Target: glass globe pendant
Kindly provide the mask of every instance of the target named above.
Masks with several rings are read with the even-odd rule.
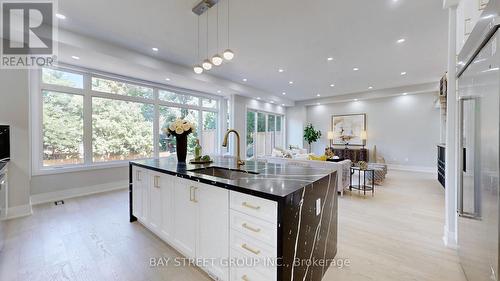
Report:
[[[228,49],[226,49],[223,53],[224,60],[225,59],[229,61],[233,59],[234,57],[234,52],[232,50]]]
[[[207,59],[203,61],[202,65],[203,69],[208,70],[210,70],[212,67],[212,62],[211,64],[210,60]]]
[[[194,72],[197,74],[202,74],[203,72],[203,68],[199,65],[195,65],[193,68]]]
[[[217,54],[213,56],[211,60],[212,64],[216,66],[220,66],[222,64],[223,60],[223,58],[219,55]]]

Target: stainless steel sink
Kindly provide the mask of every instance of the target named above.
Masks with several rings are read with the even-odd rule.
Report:
[[[188,171],[200,174],[202,174],[225,179],[233,180],[237,179],[251,175],[256,175],[260,173],[241,170],[231,170],[226,168],[218,167],[208,167],[206,168],[201,168],[189,170]]]

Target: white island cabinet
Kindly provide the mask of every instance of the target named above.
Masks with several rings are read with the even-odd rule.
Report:
[[[243,169],[235,169],[236,163],[228,163],[226,158],[216,158],[210,166],[201,167],[166,159],[132,161],[130,165],[130,222],[138,221],[187,258],[186,263],[194,264],[207,273],[213,280],[230,281],[273,281],[296,280],[321,281],[337,252],[337,172],[329,169],[316,168],[311,170],[292,165],[248,161]]]
[[[204,262],[199,266],[215,280],[229,281],[229,267],[225,265],[229,259],[229,191],[221,188],[134,166],[132,170],[133,176],[132,203],[134,216],[146,227],[157,235],[163,240],[175,248],[187,258],[195,259]]]

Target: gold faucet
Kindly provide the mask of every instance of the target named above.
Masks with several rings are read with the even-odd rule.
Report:
[[[231,132],[235,133],[236,137],[237,147],[237,164],[238,166],[242,165],[246,165],[244,161],[240,159],[240,136],[238,132],[236,130],[232,129],[228,129],[228,130],[225,135],[224,138],[222,146],[225,147],[227,147],[228,143],[228,137]]]

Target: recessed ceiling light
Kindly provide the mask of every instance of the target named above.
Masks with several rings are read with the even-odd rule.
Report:
[[[315,96],[319,97],[322,95],[318,94]]]
[[[221,93],[222,91],[221,90],[217,90],[217,93]]]
[[[59,19],[64,19],[62,20],[66,19],[66,16],[62,14],[56,13],[56,17]]]
[[[247,78],[243,78],[242,80],[243,82],[247,82]]]
[[[354,101],[358,101],[358,99],[354,99]]]
[[[167,77],[168,78],[165,78],[166,81],[170,81],[171,79]]]
[[[286,95],[286,92],[282,92],[282,95]]]
[[[373,87],[371,86],[369,86],[368,89],[373,89]]]
[[[401,72],[402,77],[403,76],[407,74],[407,72]]]
[[[290,84],[288,85],[291,85],[295,83],[292,81],[287,82]]]
[[[330,84],[330,87],[334,87],[335,85],[334,84]]]
[[[332,61],[333,59],[333,57],[329,57],[328,56],[327,61]]]
[[[72,59],[79,60],[80,58],[81,57],[75,56],[71,56]]]
[[[159,50],[158,48],[154,47],[151,49],[156,52],[160,51]]]
[[[257,100],[260,100],[261,98],[262,97],[257,97]]]
[[[281,104],[281,106],[285,106],[285,104]]]
[[[280,68],[279,67],[278,72],[282,73],[283,71],[284,73],[284,69]]]
[[[354,66],[353,71],[358,71],[360,69],[356,67],[355,68]]]
[[[317,104],[318,105],[320,105],[319,101]]]
[[[404,96],[405,96],[409,93],[404,92],[406,93],[401,94]]]
[[[403,43],[407,40],[403,38],[399,39],[398,38],[397,43]]]
[[[274,101],[270,101],[270,103],[274,104]]]

